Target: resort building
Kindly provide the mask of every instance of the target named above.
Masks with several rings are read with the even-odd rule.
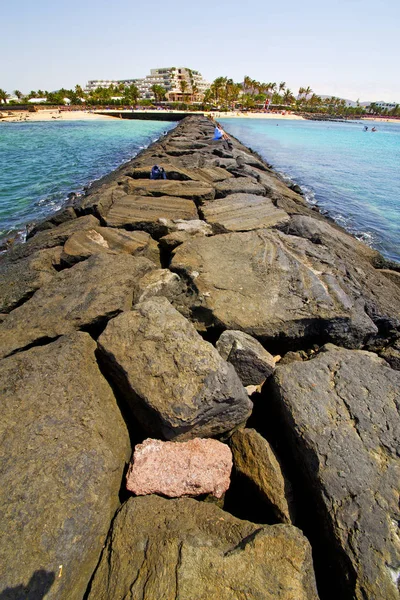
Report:
[[[154,94],[151,88],[155,85],[163,87],[166,91],[166,96],[168,101],[184,101],[201,102],[204,96],[205,91],[210,87],[199,72],[185,67],[168,67],[162,68],[151,69],[150,74],[141,79],[117,80],[89,80],[85,90],[89,92],[99,87],[107,88],[111,86],[118,86],[122,84],[126,86],[133,84],[138,88],[141,99],[154,99]]]

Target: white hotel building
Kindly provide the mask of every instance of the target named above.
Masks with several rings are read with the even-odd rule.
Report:
[[[121,84],[128,86],[132,84],[136,85],[139,91],[141,99],[154,99],[154,95],[151,89],[153,85],[158,85],[163,87],[167,91],[166,96],[169,101],[181,101],[190,99],[192,101],[202,101],[205,91],[210,87],[209,83],[205,81],[201,74],[197,71],[182,67],[170,67],[164,68],[151,69],[150,74],[142,79],[110,80],[89,80],[85,90],[89,92],[99,87],[107,88],[112,85],[117,86]]]

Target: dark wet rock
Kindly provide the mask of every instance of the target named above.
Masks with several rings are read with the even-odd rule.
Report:
[[[241,597],[268,600],[318,600],[313,571],[310,546],[299,530],[290,525],[262,526],[240,520],[225,512],[213,504],[189,499],[169,500],[154,496],[129,499],[118,513],[94,578],[88,600],[122,600],[130,596],[138,600],[173,599],[180,597],[186,600],[209,600],[214,597],[223,600],[237,600]]]
[[[185,220],[190,220],[197,219],[198,215],[196,207],[192,200],[170,196],[153,197],[149,196],[133,196],[127,195],[115,202],[105,218],[106,224],[110,227],[144,230],[156,238],[168,234],[168,227],[162,220],[174,220],[178,219]]]
[[[275,364],[273,356],[263,348],[263,346],[255,339],[242,331],[226,330],[222,334],[216,344],[216,347],[223,359],[233,364],[244,386],[255,385],[260,385],[275,371]]]
[[[159,265],[160,261],[159,251],[157,243],[149,234],[142,231],[129,232],[125,230],[120,230],[113,228],[99,226],[91,230],[81,231],[74,234],[69,238],[64,245],[61,260],[63,264],[70,266],[88,258],[93,254],[106,253],[110,254],[125,253],[137,256],[142,256],[150,260]]]
[[[225,234],[207,238],[197,238],[186,242],[177,248],[170,267],[186,277],[197,292],[197,297],[193,299],[194,314],[207,325],[221,326],[225,329],[239,329],[264,341],[266,345],[272,342],[295,346],[299,344],[332,341],[348,347],[357,347],[390,330],[396,331],[400,325],[397,317],[400,313],[400,296],[398,288],[385,279],[383,284],[381,275],[367,262],[355,263],[338,256],[323,245],[318,245],[299,237],[289,236],[277,231],[259,230],[254,232]]]
[[[99,348],[108,370],[138,419],[149,433],[160,435],[166,439],[189,439],[195,437],[211,437],[230,430],[245,421],[250,414],[252,405],[233,367],[224,361],[213,346],[201,338],[191,323],[175,310],[166,298],[154,298],[136,305],[133,310],[112,320],[98,340]]]
[[[1,567],[0,598],[43,598],[44,572],[49,575],[46,600],[81,600],[98,561],[113,515],[119,504],[118,495],[125,463],[129,459],[130,445],[127,429],[110,388],[98,369],[94,353],[96,345],[87,333],[76,333],[68,337],[63,337],[48,346],[32,349],[1,361],[0,376],[0,392],[2,399],[2,415],[0,429],[2,448],[0,479],[0,561]]]
[[[122,255],[93,255],[87,260],[57,274],[53,279],[38,290],[30,300],[12,312],[0,327],[0,356],[4,357],[16,351],[79,329],[95,328],[121,312],[131,309],[134,285],[145,273],[154,268],[154,264],[145,258]]]
[[[400,479],[400,463],[398,454],[400,431],[399,407],[400,401],[400,373],[392,369],[373,353],[346,350],[329,345],[315,359],[305,362],[296,362],[277,368],[274,377],[275,406],[285,426],[287,435],[286,443],[311,495],[313,521],[317,520],[320,535],[325,535],[323,542],[327,555],[324,562],[335,561],[337,569],[337,579],[343,586],[341,598],[392,600],[398,599],[397,577],[400,554],[397,528],[399,519],[398,498],[398,483]]]
[[[275,207],[270,199],[252,194],[244,193],[234,193],[223,198],[206,203],[201,209],[204,219],[213,226],[214,231],[218,233],[234,231],[246,231],[266,228],[284,225],[290,218],[284,211]]]
[[[0,312],[8,313],[18,306],[22,304],[32,296],[36,290],[52,279],[57,273],[53,265],[57,262],[57,248],[52,248],[35,252],[29,256],[15,261],[10,261],[6,259],[0,262]]]
[[[27,235],[27,239],[31,238],[39,232],[44,230],[51,229],[63,223],[71,220],[77,217],[75,210],[72,206],[68,206],[57,212],[49,218],[39,223],[34,225]]]
[[[384,349],[380,352],[380,356],[386,360],[393,369],[400,371],[400,338],[392,344]]]
[[[272,510],[276,518],[283,523],[291,523],[291,514],[292,492],[290,484],[283,474],[281,466],[275,453],[269,443],[254,429],[240,429],[232,435],[229,442],[233,455],[235,472],[243,479],[250,481],[257,491],[268,509]]]
[[[265,188],[250,178],[246,177],[236,177],[238,178],[227,179],[223,181],[217,182],[214,185],[216,192],[216,198],[223,198],[231,194],[249,194],[265,196]]]

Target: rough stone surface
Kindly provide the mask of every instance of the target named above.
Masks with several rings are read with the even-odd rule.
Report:
[[[400,286],[400,272],[391,270],[392,269],[380,269],[380,273],[384,275],[394,283],[399,286]]]
[[[229,446],[213,439],[203,439],[197,438],[184,442],[165,442],[149,438],[135,447],[133,456],[127,475],[127,489],[137,495],[146,495],[156,493],[169,497],[196,496],[203,494],[211,494],[219,499],[229,487],[232,467],[232,454]]]
[[[81,199],[78,211],[82,214],[92,214],[100,219],[104,217],[110,208],[116,201],[125,196],[127,192],[119,185],[117,181],[107,182],[100,186],[96,186],[92,189]]]
[[[224,361],[213,346],[201,338],[191,323],[175,310],[165,298],[154,298],[136,305],[133,310],[111,320],[98,340],[100,352],[116,384],[147,431],[168,439],[189,439],[195,437],[211,437],[230,430],[248,419],[252,405],[233,367]]]
[[[140,279],[135,287],[134,296],[134,302],[137,303],[148,299],[155,296],[163,296],[171,301],[175,299],[184,292],[185,287],[180,277],[176,274],[167,269],[156,269],[147,273]]]
[[[0,597],[6,600],[47,598],[45,600],[81,600],[98,561],[113,515],[119,504],[118,497],[125,461],[129,460],[130,444],[127,429],[109,385],[99,371],[94,353],[96,345],[87,333],[75,333],[46,346],[32,349],[1,361],[0,376],[0,392],[2,403],[0,428],[1,450],[0,491]]]
[[[305,238],[316,244],[324,244],[337,251],[354,252],[372,262],[379,253],[347,233],[337,226],[323,220],[308,216],[294,215],[288,224],[285,228],[285,232]]]
[[[258,195],[265,196],[265,188],[250,178],[244,177],[237,177],[239,178],[228,179],[223,181],[217,182],[214,185],[216,192],[216,198],[222,198],[231,194],[237,193],[252,194]]]
[[[390,365],[394,369],[400,371],[400,339],[397,339],[392,345],[388,346],[380,352],[380,356],[386,360]]]
[[[149,234],[142,231],[129,232],[124,230],[117,230],[113,228],[101,227],[97,227],[90,230],[78,232],[74,234],[68,239],[64,245],[63,252],[61,257],[62,263],[69,266],[86,259],[93,254],[104,253],[112,254],[121,253],[125,253],[137,256],[143,256],[159,265],[159,252],[157,243],[153,240]]]
[[[244,386],[255,385],[260,385],[275,371],[275,364],[273,356],[267,351],[263,347],[259,342],[249,335],[241,331],[227,330],[221,334],[216,346],[223,359],[233,364]]]
[[[159,236],[168,234],[168,227],[161,221],[164,219],[172,220],[177,219],[190,220],[197,219],[198,215],[196,207],[192,200],[170,196],[152,197],[126,195],[115,202],[105,218],[106,224],[111,227],[124,227],[130,229],[141,229],[146,231],[152,235]]]
[[[136,600],[175,600],[179,598],[186,600],[237,600],[241,599],[266,600],[318,600],[313,571],[310,546],[299,530],[290,525],[262,526],[239,520],[212,504],[184,498],[169,500],[154,496],[129,499],[122,507],[113,523],[112,533],[109,537],[98,568],[95,574],[88,600],[121,600],[132,597]]]
[[[197,292],[197,297],[192,300],[195,316],[207,325],[222,325],[224,329],[239,329],[264,341],[266,346],[274,340],[295,346],[301,338],[302,343],[332,341],[348,347],[357,347],[377,336],[381,330],[386,336],[387,331],[399,329],[400,301],[399,288],[382,276],[367,262],[347,260],[345,254],[339,256],[325,246],[301,238],[270,230],[260,230],[252,232],[227,234],[189,240],[175,249],[170,268],[185,276]]]
[[[154,264],[144,258],[125,255],[101,255],[93,255],[87,260],[57,274],[52,280],[37,291],[31,299],[11,313],[0,327],[0,356],[3,357],[32,344],[42,342],[79,329],[94,327],[106,321],[124,310],[129,310],[132,305],[134,285],[143,275],[154,268]]]
[[[73,207],[72,206],[68,206],[57,212],[47,219],[39,223],[35,224],[32,228],[27,234],[27,239],[29,239],[35,235],[39,232],[47,229],[51,229],[63,223],[71,220],[76,218],[77,216]]]
[[[158,180],[139,180],[127,179],[126,184],[126,190],[130,195],[169,196],[183,198],[193,200],[197,202],[212,200],[215,194],[214,189],[210,185],[200,181],[180,181]]]
[[[399,448],[400,428],[399,408],[400,400],[400,373],[392,369],[373,353],[346,350],[329,345],[314,360],[278,367],[274,376],[275,403],[288,432],[288,441],[297,465],[311,491],[313,499],[313,520],[318,519],[319,530],[327,535],[324,546],[328,553],[334,549],[332,558],[338,562],[337,576],[343,585],[343,598],[386,600],[397,600],[399,591],[396,582],[400,560],[400,550],[398,529],[399,513],[398,503],[400,474]]]
[[[47,249],[36,252],[29,256],[15,261],[10,261],[6,259],[0,262],[0,312],[8,313],[31,297],[37,289],[49,281],[56,275],[56,271],[54,267],[54,259],[56,255],[56,249]]]
[[[290,505],[292,501],[290,484],[284,476],[279,462],[273,450],[267,441],[255,429],[242,429],[235,432],[230,439],[230,445],[233,455],[235,471],[254,485],[265,502],[273,511],[277,519],[284,523],[291,523]]]
[[[92,215],[87,215],[61,224],[54,228],[40,232],[26,243],[16,245],[7,254],[7,260],[17,260],[26,257],[39,250],[63,245],[70,236],[76,232],[91,229],[99,225],[99,221]]]
[[[275,207],[270,199],[252,194],[240,193],[234,193],[226,197],[205,204],[201,209],[204,218],[208,223],[212,224],[215,232],[220,233],[234,231],[246,231],[274,227],[288,222],[290,218],[284,211]]]

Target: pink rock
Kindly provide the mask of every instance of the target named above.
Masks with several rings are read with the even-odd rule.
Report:
[[[155,493],[170,497],[193,496],[210,493],[219,499],[229,486],[232,463],[232,453],[228,446],[216,440],[195,438],[186,442],[166,442],[149,438],[142,443],[136,446],[127,475],[127,489],[137,495],[145,495]]]

